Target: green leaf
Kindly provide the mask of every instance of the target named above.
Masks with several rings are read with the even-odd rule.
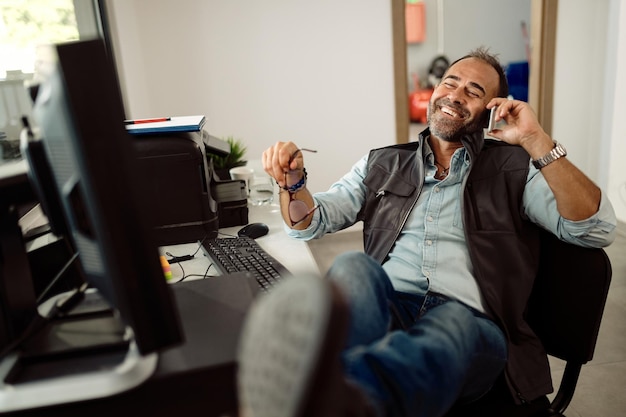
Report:
[[[224,138],[230,146],[230,154],[224,157],[215,155],[209,155],[213,162],[214,168],[217,170],[228,169],[239,166],[244,166],[247,162],[244,158],[247,150],[247,148],[242,141],[231,136]]]

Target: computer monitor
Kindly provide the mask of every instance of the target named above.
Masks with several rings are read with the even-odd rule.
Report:
[[[71,239],[71,232],[67,223],[60,199],[56,183],[52,173],[41,138],[37,138],[34,133],[26,116],[24,116],[23,121],[24,127],[20,136],[21,143],[20,145],[21,153],[28,163],[28,178],[35,194],[35,198],[39,203],[48,221],[48,225],[50,229],[54,234]]]
[[[153,240],[152,229],[146,220],[147,202],[141,186],[146,183],[142,171],[137,169],[135,151],[124,125],[125,116],[118,82],[112,62],[101,39],[55,45],[53,48],[53,61],[44,65],[44,78],[40,86],[34,106],[34,118],[40,128],[47,157],[58,191],[60,201],[87,281],[119,312],[122,319],[132,330],[138,350],[143,354],[151,353],[182,342],[183,336],[177,307],[160,265],[158,249]]]

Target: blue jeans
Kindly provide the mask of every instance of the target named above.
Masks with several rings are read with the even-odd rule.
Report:
[[[472,401],[487,392],[503,369],[507,355],[506,340],[503,333],[495,323],[480,313],[460,303],[436,294],[408,294],[396,292],[383,268],[375,261],[363,253],[351,252],[338,257],[326,276],[338,284],[350,303],[351,323],[347,344],[342,357],[346,378],[361,388],[372,401],[381,414],[392,416],[412,416],[429,417],[442,416],[456,401]]]

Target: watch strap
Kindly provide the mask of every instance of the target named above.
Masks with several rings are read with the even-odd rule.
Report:
[[[541,169],[560,158],[566,156],[567,152],[563,146],[556,141],[554,141],[554,148],[550,152],[543,156],[539,158],[532,161],[533,165],[538,169]]]

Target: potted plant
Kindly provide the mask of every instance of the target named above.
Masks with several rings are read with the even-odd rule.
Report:
[[[231,136],[230,136],[224,139],[230,146],[230,152],[227,156],[209,155],[213,163],[214,169],[218,177],[222,180],[226,180],[230,179],[229,170],[232,168],[246,165],[247,161],[244,159],[247,148],[242,141]]]

